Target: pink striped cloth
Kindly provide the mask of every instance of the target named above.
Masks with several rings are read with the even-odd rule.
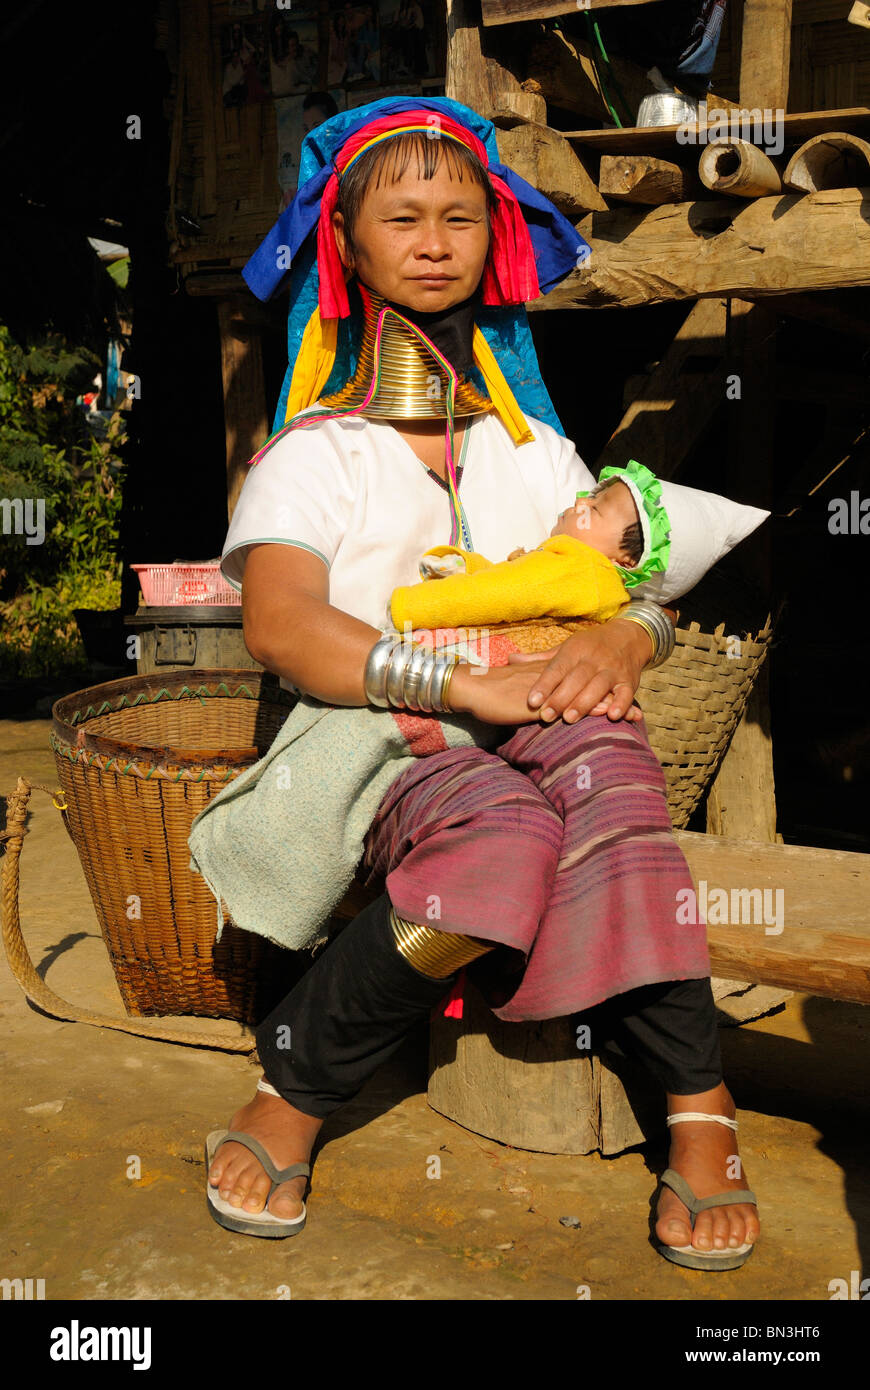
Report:
[[[397,913],[405,919],[498,942],[523,954],[507,958],[520,968],[489,989],[488,999],[498,1017],[511,1022],[565,1016],[642,985],[707,976],[711,972],[704,925],[677,924],[678,892],[693,883],[684,857],[674,838],[666,803],[664,775],[641,725],[589,716],[575,723],[525,724],[492,750],[475,747],[449,748],[420,758],[392,782],[366,835],[364,862],[369,884],[382,879]]]

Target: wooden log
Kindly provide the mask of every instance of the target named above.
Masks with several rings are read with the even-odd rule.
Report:
[[[741,106],[758,107],[771,111],[785,110],[787,106],[789,75],[792,10],[792,0],[747,0],[744,6],[740,64],[739,93]]]
[[[488,118],[492,95],[486,61],[481,44],[481,33],[468,0],[447,0],[447,50],[445,91],[448,98],[461,102]]]
[[[493,93],[490,118],[495,126],[506,129],[531,122],[545,126],[547,117],[546,102],[543,96],[538,93],[524,90],[500,90]]]
[[[688,860],[701,908],[706,900],[707,935],[714,973],[814,993],[827,997],[861,1003],[870,1003],[870,855],[811,847],[758,843],[676,830],[676,838]],[[758,898],[746,895],[767,888],[773,917],[779,890],[783,927],[758,921]],[[710,898],[714,889],[726,889],[728,922],[719,922],[723,900]]]
[[[870,28],[870,5],[863,3],[863,0],[855,0],[847,17],[848,21],[853,24],[867,28]]]
[[[747,198],[770,195],[781,192],[780,174],[772,160],[757,147],[743,140],[727,140],[706,146],[700,157],[698,170],[701,182],[711,191]]]
[[[598,187],[602,196],[645,205],[657,205],[682,202],[694,197],[699,190],[698,179],[692,171],[674,162],[647,155],[602,155]]]
[[[498,130],[496,136],[500,158],[548,198],[568,217],[578,217],[591,210],[606,210],[607,206],[595,183],[574,151],[559,133],[545,126],[529,123],[508,130]]]
[[[641,459],[657,476],[672,479],[725,398],[727,302],[720,298],[701,299],[693,306],[663,357],[629,406],[592,468],[596,476],[604,466],[622,466],[631,457]],[[709,364],[703,371],[691,371],[692,359],[706,359]]]
[[[783,179],[785,186],[793,191],[813,193],[820,190],[870,185],[870,142],[848,132],[832,132],[822,135],[817,135],[806,141],[792,156],[787,165]]]
[[[579,8],[590,9],[619,5],[652,3],[652,0],[584,0],[578,5],[577,0],[482,0],[482,17],[484,26],[500,25],[530,20],[553,18],[567,14],[575,14]]]
[[[592,255],[547,296],[533,303],[535,308],[565,308],[575,306],[635,305],[720,295],[736,295],[751,299],[797,291],[870,285],[870,229],[867,218],[870,190],[845,189],[802,196],[792,194],[746,201],[727,199],[673,205],[641,211],[627,207],[592,213],[580,221],[577,229],[591,246]]]
[[[270,433],[267,415],[260,332],[246,321],[244,303],[238,300],[223,300],[218,303],[226,438],[227,498],[228,518],[232,519],[233,511],[247,473],[248,462]]]
[[[525,1024],[504,1023],[492,1013],[471,981],[466,982],[462,1020],[434,1017],[430,1029],[430,1075],[427,1101],[436,1110],[466,1128],[517,1148],[554,1153],[620,1152],[665,1126],[662,1099],[639,1064],[612,1054],[600,1055],[579,1052],[571,1019],[565,1018]]]

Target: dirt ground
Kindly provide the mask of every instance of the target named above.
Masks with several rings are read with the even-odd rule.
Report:
[[[766,1019],[722,1032],[726,1074],[740,1109],[742,1154],[766,1224],[762,1242],[744,1269],[714,1276],[676,1268],[657,1255],[648,1241],[649,1202],[666,1154],[660,1143],[613,1158],[549,1156],[510,1149],[457,1127],[427,1106],[425,1035],[412,1037],[399,1057],[324,1128],[314,1167],[307,1229],[292,1240],[265,1242],[223,1232],[206,1215],[202,1140],[249,1097],[258,1073],[244,1057],[146,1040],[46,1017],[28,1004],[4,963],[0,975],[5,1082],[0,1095],[0,1278],[43,1278],[46,1299],[574,1300],[584,1285],[593,1299],[828,1300],[829,1283],[870,1267],[870,1180],[865,1159],[868,1120],[867,1009],[800,995]],[[50,986],[66,998],[117,1014],[123,1012],[76,851],[47,795],[35,791],[22,857],[21,918],[33,959]],[[16,774],[56,786],[47,719],[0,720],[0,794],[14,789]],[[432,1154],[441,1158],[441,1178],[430,1178]],[[128,1178],[133,1155],[141,1160],[141,1178]],[[577,1217],[580,1227],[560,1225],[561,1217]]]

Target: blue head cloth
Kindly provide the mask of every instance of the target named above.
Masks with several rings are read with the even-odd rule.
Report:
[[[242,274],[252,292],[264,302],[276,295],[289,276],[288,366],[278,404],[273,429],[283,428],[292,372],[306,326],[318,303],[319,282],[316,249],[316,230],[323,191],[333,170],[333,160],[347,138],[378,117],[419,109],[445,114],[469,128],[485,145],[490,171],[502,179],[517,198],[530,232],[541,293],[546,293],[589,256],[590,248],[568,220],[546,198],[513,171],[499,162],[494,125],[467,107],[448,98],[391,97],[333,115],[306,136],[302,144],[298,192],[244,268]],[[490,345],[522,411],[565,434],[541,376],[524,305],[510,306],[481,306],[474,318]],[[336,363],[322,394],[339,390],[354,374],[363,325],[359,295],[350,295],[351,315],[339,321]]]

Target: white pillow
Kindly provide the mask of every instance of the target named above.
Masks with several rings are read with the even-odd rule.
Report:
[[[753,532],[770,515],[769,511],[736,502],[722,496],[661,479],[661,502],[670,518],[670,552],[667,570],[656,574],[629,590],[630,597],[644,597],[659,603],[666,603],[689,592],[716,563]]]

